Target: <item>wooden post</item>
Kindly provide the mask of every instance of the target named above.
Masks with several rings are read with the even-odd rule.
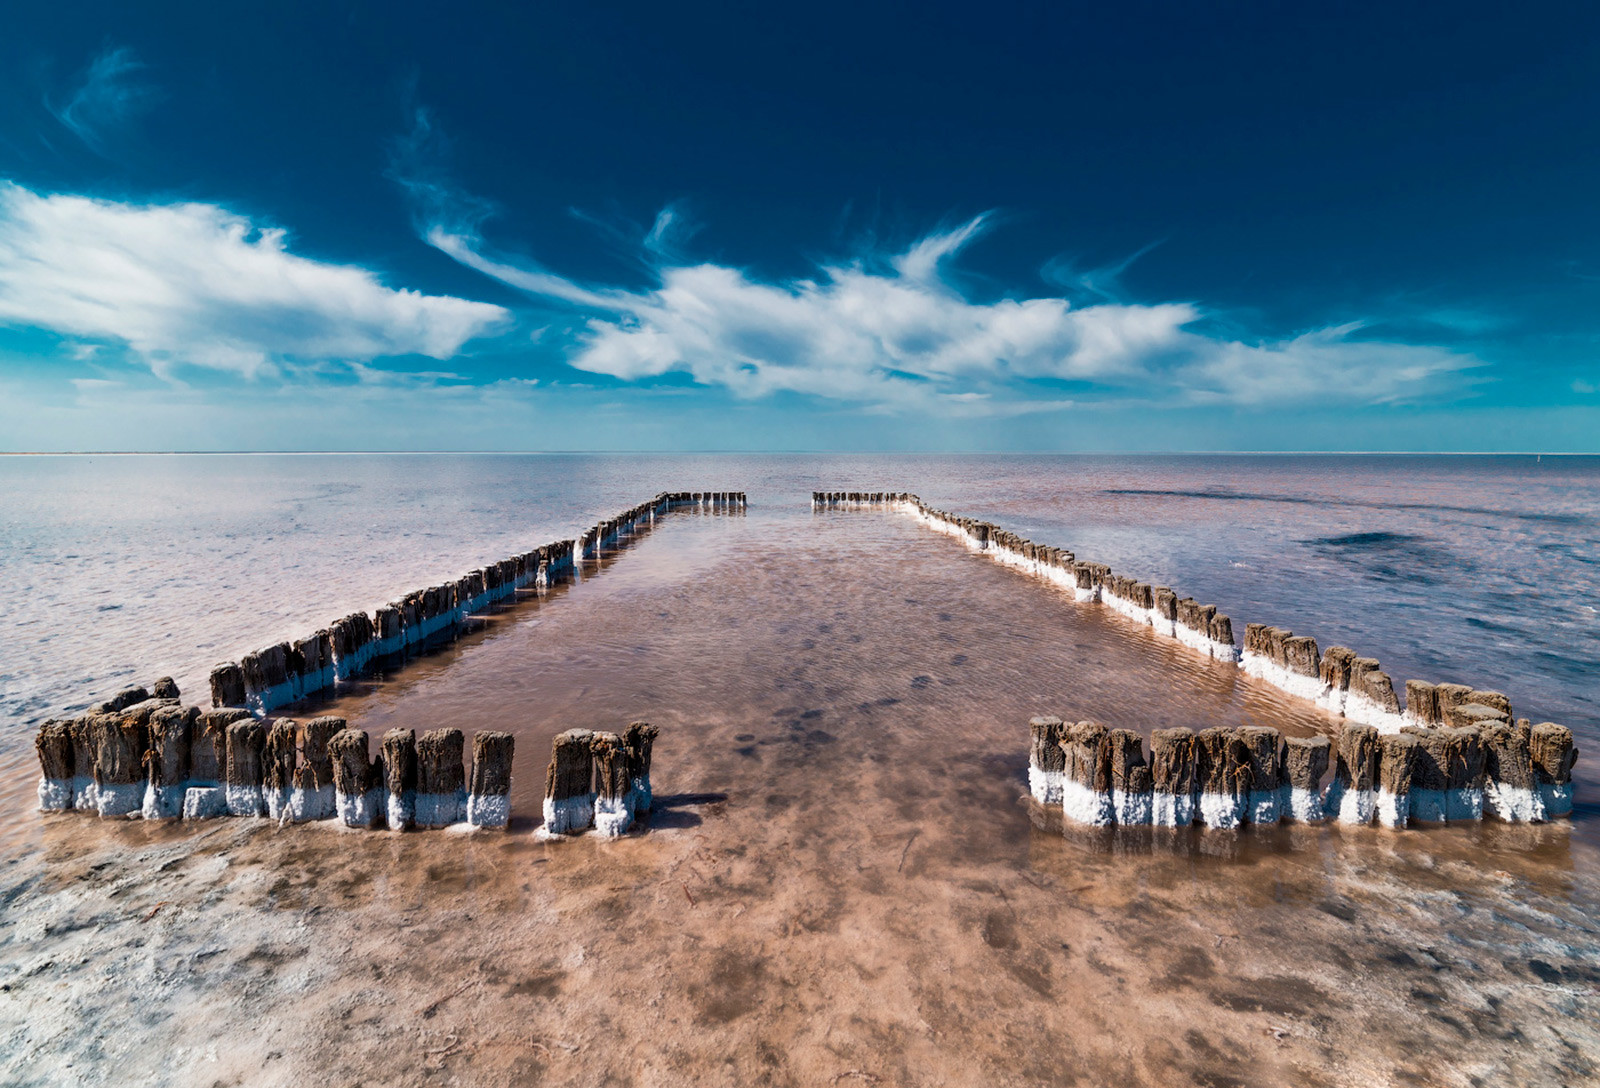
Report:
[[[467,823],[474,828],[504,829],[509,824],[511,777],[515,738],[509,733],[493,731],[480,731],[474,735],[473,753],[467,809]]]

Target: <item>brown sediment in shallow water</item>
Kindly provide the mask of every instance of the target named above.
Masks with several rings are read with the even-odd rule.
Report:
[[[1116,617],[1104,621],[1006,571],[890,525],[829,528],[814,551],[775,549],[769,536],[709,525],[623,559],[608,577],[567,587],[391,682],[327,706],[372,734],[462,720],[507,732],[538,757],[558,731],[648,718],[663,726],[651,833],[618,840],[536,841],[541,775],[518,774],[510,834],[377,836],[234,819],[185,828],[56,817],[32,820],[40,854],[0,870],[1,1035],[24,1066],[84,1080],[110,1069],[126,1083],[991,1085],[1578,1084],[1593,1079],[1600,1047],[1592,990],[1595,855],[1579,824],[1446,826],[1407,836],[1283,827],[1190,849],[1210,833],[1180,831],[1159,851],[1116,830],[1080,839],[1033,831],[1018,800],[1027,787],[1022,721],[1051,706],[1122,729],[1267,725],[1304,738],[1337,722]]]

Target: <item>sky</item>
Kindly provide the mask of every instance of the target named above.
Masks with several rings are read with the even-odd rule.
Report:
[[[1600,8],[1579,4],[666,5],[325,3],[14,6],[0,41],[0,450],[1372,450],[1600,452]]]

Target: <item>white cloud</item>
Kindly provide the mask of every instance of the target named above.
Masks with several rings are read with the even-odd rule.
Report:
[[[1177,403],[1393,402],[1428,395],[1478,360],[1440,347],[1358,339],[1359,323],[1318,329],[1297,336],[1251,342],[1207,335],[1193,328],[1206,314],[1190,301],[1143,304],[1111,300],[1077,308],[1061,296],[974,302],[951,281],[946,265],[987,226],[984,216],[929,235],[903,251],[821,266],[813,279],[762,283],[738,269],[712,263],[657,265],[658,288],[640,291],[585,286],[541,268],[489,258],[474,233],[435,226],[426,232],[427,241],[467,266],[539,297],[564,302],[589,312],[570,364],[580,369],[634,382],[677,372],[748,398],[790,392],[873,404],[943,410],[949,414],[1008,413],[1039,403],[1041,383],[1073,382],[1086,396]]]
[[[90,147],[99,150],[107,135],[112,135],[139,114],[154,105],[160,97],[158,92],[138,78],[145,67],[129,48],[106,48],[91,62],[80,85],[63,106],[49,106],[57,119]]]
[[[0,181],[0,324],[50,329],[71,337],[123,342],[160,373],[168,375],[176,364],[189,364],[254,375],[284,362],[365,361],[384,356],[419,354],[443,360],[457,354],[467,340],[493,330],[510,318],[504,308],[475,301],[390,288],[365,269],[316,261],[287,252],[283,230],[263,227],[213,204],[139,205],[62,194],[44,195]]]

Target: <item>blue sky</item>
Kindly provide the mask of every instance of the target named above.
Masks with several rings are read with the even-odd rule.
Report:
[[[1590,5],[808,5],[804,6],[275,4],[36,5],[10,12],[0,48],[0,449],[1263,449],[1600,450],[1600,17]]]

